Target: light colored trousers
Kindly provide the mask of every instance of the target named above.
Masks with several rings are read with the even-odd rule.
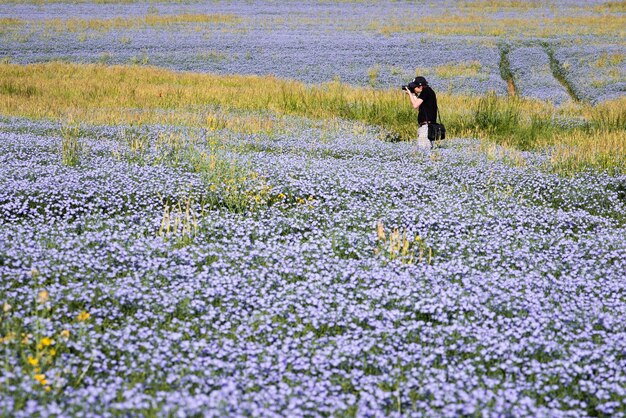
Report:
[[[418,128],[418,130],[417,147],[423,149],[429,149],[432,147],[430,142],[428,138],[428,126],[429,125],[425,124]]]

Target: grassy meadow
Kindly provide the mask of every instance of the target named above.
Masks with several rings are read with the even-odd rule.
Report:
[[[158,121],[196,127],[206,127],[216,123],[211,116],[198,110],[202,105],[212,105],[226,110],[267,111],[274,115],[296,115],[325,120],[338,118],[358,121],[377,126],[387,131],[387,139],[408,140],[414,138],[416,129],[413,109],[407,108],[405,96],[400,91],[353,87],[335,81],[317,86],[273,77],[237,76],[179,73],[151,67],[110,67],[102,65],[79,65],[67,63],[51,63],[25,66],[2,64],[0,70],[2,76],[0,110],[5,115],[62,120],[68,119],[91,124],[154,124]],[[451,137],[477,136],[485,140],[523,150],[551,150],[554,168],[568,172],[590,167],[614,171],[623,170],[626,160],[626,98],[621,98],[594,106],[578,103],[557,107],[534,100],[488,95],[482,97],[449,95],[444,93],[439,96],[443,118]],[[255,129],[238,120],[227,126],[236,129]],[[260,126],[263,130],[263,121],[256,121]]]

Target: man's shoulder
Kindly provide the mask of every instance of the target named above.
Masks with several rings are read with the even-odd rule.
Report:
[[[436,97],[434,92],[431,87],[427,87],[423,89],[422,94],[420,94],[420,98],[426,99],[427,98],[432,98]]]

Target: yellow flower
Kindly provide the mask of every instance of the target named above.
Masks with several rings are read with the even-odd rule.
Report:
[[[41,341],[42,346],[46,347],[52,345],[54,342],[55,341],[48,337],[44,337]]]
[[[51,350],[50,348],[49,354],[50,352],[50,356],[55,356],[56,354],[56,349],[52,348]]]
[[[46,379],[46,378],[45,374],[35,374],[34,377],[41,385],[47,385],[48,383],[48,381]]]
[[[69,339],[70,335],[70,331],[68,329],[64,329],[60,334],[62,338],[66,339],[65,340]]]
[[[91,315],[87,312],[83,310],[77,317],[77,319],[80,323],[81,322],[85,321],[90,318]]]
[[[33,356],[28,356],[28,360],[27,358],[28,363],[32,366],[37,366],[39,362],[40,361],[36,358],[31,357]]]
[[[49,298],[49,294],[48,291],[44,290],[43,290],[39,292],[38,296],[37,301],[39,304],[43,304],[47,302]]]
[[[50,386],[46,386],[45,389],[46,392],[48,392],[52,389],[51,388]]]
[[[3,311],[4,313],[8,313],[11,309],[13,307],[9,304],[5,302],[3,305]]]

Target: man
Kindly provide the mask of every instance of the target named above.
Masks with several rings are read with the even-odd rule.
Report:
[[[432,148],[432,144],[428,137],[428,124],[437,122],[437,100],[435,92],[429,87],[425,78],[421,76],[417,76],[412,82],[408,84],[406,91],[414,109],[418,110],[418,147],[428,149]]]

